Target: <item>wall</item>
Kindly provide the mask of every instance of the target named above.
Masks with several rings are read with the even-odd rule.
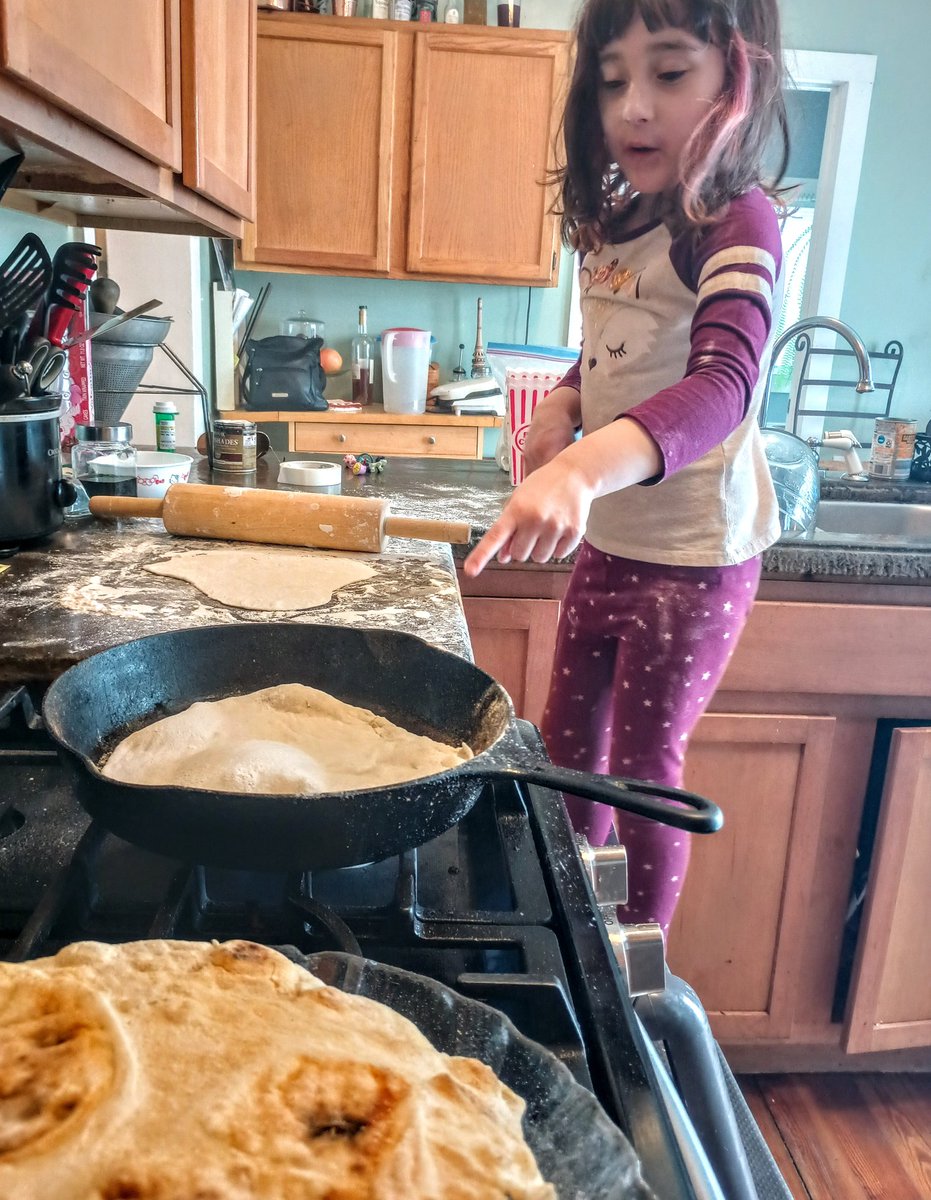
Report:
[[[877,70],[841,316],[860,333],[869,348],[882,349],[889,340],[899,339],[904,345],[903,362],[895,394],[894,413],[919,419],[922,428],[931,416],[931,228],[927,210],[931,186],[931,156],[928,152],[928,125],[931,114],[927,76],[927,44],[931,34],[931,4],[926,0],[897,0],[892,8],[883,9],[872,0],[847,0],[839,7],[835,0],[781,0],[786,43],[799,48],[876,54]]]

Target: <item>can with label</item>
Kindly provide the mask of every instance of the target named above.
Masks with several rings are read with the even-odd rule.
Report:
[[[214,470],[245,474],[256,470],[257,427],[255,422],[240,420],[215,420],[212,425],[213,435],[213,461],[212,466]]]
[[[914,452],[917,429],[917,420],[890,418],[876,418],[872,442],[870,473],[870,477],[893,480],[908,480]]]

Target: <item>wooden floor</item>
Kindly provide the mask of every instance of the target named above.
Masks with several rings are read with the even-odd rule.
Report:
[[[741,1076],[740,1085],[795,1200],[929,1200],[931,1196],[931,1076],[902,1074],[840,1074]]]

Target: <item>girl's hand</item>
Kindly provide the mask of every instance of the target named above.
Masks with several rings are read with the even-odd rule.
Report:
[[[501,563],[531,560],[540,564],[569,554],[581,540],[595,492],[587,478],[570,463],[558,458],[537,470],[516,488],[498,520],[493,524],[465,561],[463,569],[467,576],[476,577],[496,555]]]
[[[496,554],[500,563],[531,560],[541,563],[568,555],[581,541],[593,499],[660,475],[664,467],[662,452],[650,434],[635,420],[622,417],[561,450],[555,458],[529,475],[516,489],[501,514],[465,561],[463,569],[467,576],[476,577]],[[554,396],[567,389],[557,389]]]

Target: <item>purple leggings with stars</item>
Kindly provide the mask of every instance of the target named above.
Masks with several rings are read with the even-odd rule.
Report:
[[[671,566],[634,561],[607,555],[583,541],[562,607],[552,680],[541,730],[550,756],[557,765],[681,787],[684,754],[692,732],[717,687],[744,626],[757,591],[761,569],[759,556],[737,565],[718,567]],[[671,827],[574,796],[565,797],[572,824],[595,845],[604,845],[613,823],[629,859],[629,903],[619,911],[624,922],[657,921],[667,932],[682,888],[689,857],[689,835]]]

